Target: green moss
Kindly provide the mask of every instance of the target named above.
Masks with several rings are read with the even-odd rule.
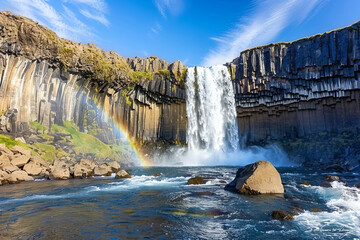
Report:
[[[99,51],[94,49],[90,47],[86,51],[82,53],[80,57],[85,65],[88,65],[92,67],[92,72],[91,70],[92,78],[102,80],[104,80],[108,82],[112,82],[120,77],[120,70],[127,72],[130,70],[128,68],[124,61],[120,59],[111,59],[113,60],[105,59],[104,57]]]
[[[184,70],[183,68],[183,70],[180,77],[178,81],[180,82],[184,82],[186,77],[187,69],[186,67]]]
[[[58,149],[52,145],[48,144],[40,143],[35,143],[33,146],[37,151],[41,157],[45,160],[49,162],[51,162],[56,158],[60,158],[67,155],[68,154],[61,149]]]
[[[157,70],[159,71],[155,73],[155,74],[160,76],[166,79],[170,79],[170,71],[165,69],[160,69],[162,70]]]
[[[143,72],[139,71],[134,71],[132,74],[132,79],[134,83],[138,84],[142,79],[146,79],[150,81],[154,80],[153,79],[153,76],[151,72],[152,71],[147,71]]]
[[[42,131],[43,133],[48,130],[47,129],[47,128],[41,124],[36,121],[30,121],[29,124],[34,127],[39,131]]]
[[[80,132],[77,126],[73,122],[69,121],[64,121],[64,126],[55,125],[57,124],[52,125],[52,131],[56,133],[56,132],[68,134],[72,135],[72,139],[70,139],[70,143],[73,145],[73,149],[76,154],[83,153],[87,153],[94,154],[98,158],[110,158],[114,159],[119,158],[115,151],[95,137],[89,134],[84,133]]]
[[[55,138],[54,137],[47,134],[42,134],[38,135],[39,137],[46,140],[51,141]]]

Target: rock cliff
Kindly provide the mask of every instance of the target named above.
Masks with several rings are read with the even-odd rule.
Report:
[[[3,132],[18,135],[30,135],[29,121],[36,121],[50,129],[52,124],[60,124],[64,121],[74,121],[82,131],[88,131],[89,127],[109,129],[109,134],[100,138],[106,142],[116,135],[116,125],[122,125],[135,140],[156,140],[160,138],[170,140],[176,139],[185,141],[186,130],[184,92],[184,75],[186,68],[178,61],[172,64],[154,57],[144,59],[138,58],[125,59],[114,52],[108,52],[100,49],[93,44],[82,44],[59,38],[54,32],[27,18],[14,15],[9,12],[0,12],[0,128]],[[185,117],[179,119],[178,114]]]
[[[357,136],[360,125],[360,33],[360,21],[350,26],[340,29],[287,43],[276,43],[247,50],[241,53],[239,57],[233,60],[228,66],[234,80],[238,117],[239,133],[247,138],[248,142],[257,144],[278,141],[291,141],[295,139],[316,137],[320,134],[332,133],[336,135],[347,131],[353,133]],[[345,151],[328,154],[324,152],[314,160],[313,150],[308,149],[307,153],[302,156],[316,162],[328,162],[332,159],[341,157],[343,163],[347,158]],[[352,165],[356,166],[360,163],[354,156]],[[322,143],[325,145],[331,143],[332,138],[328,138]],[[300,144],[294,151],[302,148]],[[357,149],[355,155],[359,155],[359,149]],[[318,144],[318,148],[323,146]]]

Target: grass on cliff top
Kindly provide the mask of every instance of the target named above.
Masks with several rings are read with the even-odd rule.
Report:
[[[83,153],[87,153],[94,154],[98,158],[102,159],[103,158],[110,158],[114,159],[118,158],[117,153],[108,145],[102,142],[97,138],[89,134],[84,133],[79,131],[78,127],[71,121],[64,121],[64,126],[53,124],[52,127],[52,132],[59,133],[69,134],[73,137],[70,140],[71,145],[73,145],[73,149],[76,154]]]

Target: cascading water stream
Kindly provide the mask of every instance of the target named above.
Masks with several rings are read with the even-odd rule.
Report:
[[[187,137],[188,147],[190,151],[204,150],[213,151],[237,151],[239,144],[238,130],[236,120],[236,112],[233,88],[230,76],[225,66],[213,66],[208,68],[202,67],[193,67],[188,69],[186,80],[186,91],[187,95],[186,100],[188,123]]]

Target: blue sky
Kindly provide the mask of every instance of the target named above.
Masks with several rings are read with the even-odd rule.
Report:
[[[95,43],[101,48],[115,51],[124,57],[140,57],[157,56],[170,62],[180,60],[189,66],[222,64],[231,60],[239,55],[241,51],[251,47],[267,44],[272,42],[289,41],[346,26],[360,20],[360,0],[216,0],[47,0],[0,0],[0,10],[9,10],[15,13],[29,17],[54,30],[59,36],[84,43]]]

